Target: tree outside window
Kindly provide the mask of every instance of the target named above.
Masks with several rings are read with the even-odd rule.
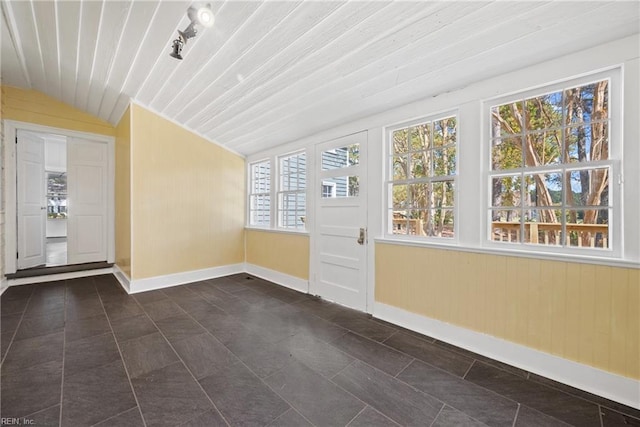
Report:
[[[609,154],[609,79],[591,83],[491,107],[491,170],[490,174],[491,196],[490,214],[491,222],[491,240],[561,246],[609,248],[611,241],[609,230],[610,203],[609,184],[611,169]]]
[[[454,228],[455,176],[457,172],[457,119],[454,115],[435,120],[418,122],[409,126],[390,130],[389,136],[390,152],[388,179],[390,193],[389,220],[391,234],[411,235],[427,237],[454,238]]]

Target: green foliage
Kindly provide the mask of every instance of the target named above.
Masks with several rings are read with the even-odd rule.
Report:
[[[491,135],[492,139],[491,158],[493,170],[507,171],[529,167],[535,168],[550,165],[566,165],[608,159],[608,80],[593,83],[493,107],[491,111],[492,121]],[[538,173],[527,176],[526,188],[535,187],[535,192],[524,193],[529,201],[535,196],[535,206],[550,206],[562,204],[563,191],[567,192],[566,201],[579,200],[585,206],[599,206],[603,193],[608,193],[608,176],[606,168],[595,169],[583,169],[578,172],[569,170],[561,174]],[[492,206],[497,207],[521,206],[521,184],[517,175],[494,178],[492,189]],[[543,220],[552,222],[561,221],[551,210],[543,211]],[[596,221],[597,214],[585,215],[586,221]]]
[[[453,212],[454,190],[453,181],[450,177],[456,173],[456,153],[457,121],[454,116],[433,122],[428,122],[394,131],[392,137],[392,156],[393,184],[391,189],[394,214],[396,221],[406,220],[416,224],[421,224],[422,230],[410,230],[411,226],[408,221],[404,226],[405,233],[415,233],[433,236],[442,236],[451,237],[453,233]]]

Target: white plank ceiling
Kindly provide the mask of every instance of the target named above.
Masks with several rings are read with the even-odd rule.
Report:
[[[476,81],[639,32],[640,2],[511,2],[263,1],[211,1],[216,18],[214,28],[200,30],[196,38],[189,41],[183,51],[183,62],[168,56],[177,29],[184,29],[189,23],[186,12],[192,1],[120,1],[2,0],[2,84],[32,88],[116,124],[131,99],[232,150],[246,155],[309,135],[328,128],[416,100],[459,88]]]

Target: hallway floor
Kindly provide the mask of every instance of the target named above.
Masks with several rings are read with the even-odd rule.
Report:
[[[46,266],[48,267],[66,265],[67,263],[67,241],[66,237],[48,237],[46,240]]]
[[[609,426],[640,425],[640,411],[571,388],[327,302],[242,274],[128,296],[111,275],[8,288],[1,298],[2,321],[1,417],[22,417],[35,426],[230,426],[259,425],[290,426],[431,426],[564,426]]]

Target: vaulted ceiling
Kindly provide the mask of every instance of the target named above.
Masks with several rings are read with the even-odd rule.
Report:
[[[172,39],[190,23],[185,13],[191,1],[63,1],[2,1],[2,84],[36,89],[116,125],[131,99],[234,151],[249,154],[399,105],[459,88],[476,81],[639,32],[640,2],[574,2],[370,1],[210,1],[216,18],[214,28],[200,30],[196,38],[188,41],[183,51],[183,62],[170,57]]]

